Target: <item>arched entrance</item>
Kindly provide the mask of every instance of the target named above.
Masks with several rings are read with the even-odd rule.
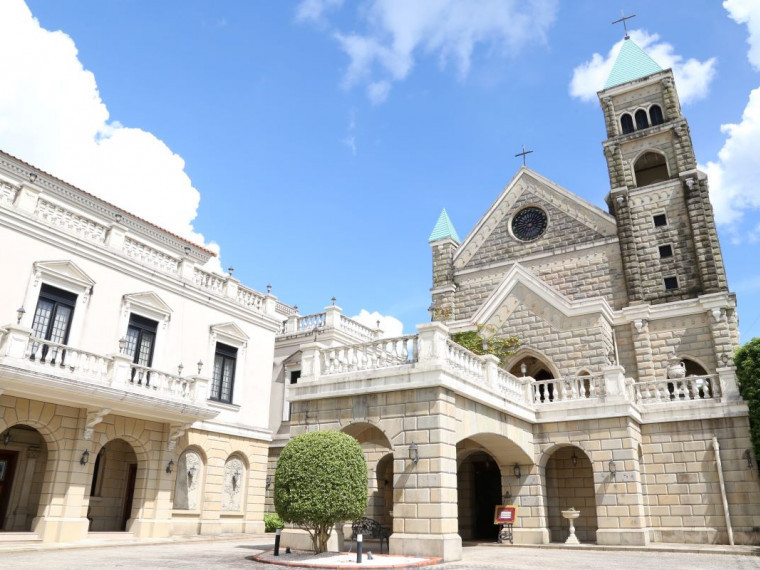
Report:
[[[576,446],[565,446],[557,449],[551,454],[546,464],[546,500],[550,538],[552,542],[564,542],[568,535],[568,523],[561,515],[561,511],[573,508],[581,512],[580,517],[575,520],[576,535],[581,542],[596,543],[597,522],[595,489],[592,463],[584,451]]]
[[[556,377],[551,367],[540,358],[533,355],[527,355],[514,362],[510,369],[510,373],[518,377],[530,377],[537,381],[554,379]],[[547,384],[538,384],[536,396],[540,402],[548,402],[554,400],[554,386],[552,382]]]
[[[457,471],[458,483],[457,487],[459,511],[459,534],[465,540],[496,540],[499,528],[493,524],[494,508],[502,503],[501,471],[495,459],[485,451],[474,451],[462,460]]]
[[[38,512],[46,471],[48,455],[47,445],[39,431],[27,425],[17,424],[0,433],[0,440],[4,446],[0,450],[0,530],[12,532],[32,532],[32,523]]]
[[[369,475],[368,488],[368,502],[366,516],[375,520],[383,526],[392,528],[393,490],[393,460],[392,445],[383,431],[373,424],[366,422],[356,422],[349,425],[340,430],[355,438],[359,442],[366,457]]]
[[[121,439],[115,439],[110,441],[100,449],[96,456],[91,484],[88,516],[91,532],[110,532],[127,531],[128,522],[132,517],[132,510],[138,467],[138,461],[134,450],[129,443]]]

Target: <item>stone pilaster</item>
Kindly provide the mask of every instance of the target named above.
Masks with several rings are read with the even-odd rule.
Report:
[[[626,188],[619,188],[610,193],[610,204],[617,221],[622,257],[629,303],[640,302],[643,298],[643,292],[641,282],[641,273],[636,245],[636,240],[634,235],[633,222],[630,211],[628,193]]]
[[[646,319],[637,319],[632,322],[632,335],[638,372],[638,381],[643,382],[656,380],[652,348],[649,335],[648,327],[648,323]]]

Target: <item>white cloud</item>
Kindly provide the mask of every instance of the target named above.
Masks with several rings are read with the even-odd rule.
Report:
[[[65,32],[44,30],[22,0],[4,0],[0,6],[0,52],[6,55],[0,59],[0,76],[5,78],[0,94],[0,148],[58,177],[194,242],[204,244],[204,237],[193,230],[192,221],[196,217],[200,194],[184,171],[185,161],[151,133],[137,128],[126,128],[116,121],[109,121],[109,112],[99,93],[94,75],[82,67],[74,41]]]
[[[408,76],[419,56],[434,56],[443,70],[452,62],[460,79],[464,79],[469,71],[473,52],[479,44],[488,49],[490,55],[502,56],[515,53],[527,44],[544,42],[547,30],[554,22],[558,8],[558,0],[472,0],[465,2],[454,0],[427,0],[423,2],[413,2],[406,0],[372,0],[358,9],[358,16],[367,29],[364,33],[334,31],[333,36],[350,59],[343,82],[348,89],[358,83],[367,83],[367,96],[376,105],[387,99],[393,82],[401,81]],[[315,19],[300,16],[300,9],[308,3],[308,13],[318,13],[317,18],[323,18],[325,5],[321,2],[307,0],[299,6],[297,18],[301,20]]]
[[[760,229],[757,225],[745,235],[740,234],[738,223],[748,210],[760,210],[760,195],[757,191],[755,182],[760,178],[760,163],[757,159],[757,150],[760,146],[760,86],[751,92],[740,122],[736,124],[726,124],[721,126],[721,131],[726,134],[726,140],[718,155],[718,159],[701,166],[709,176],[710,184],[710,196],[717,224],[730,225],[726,228],[735,244],[746,239],[750,243],[757,241]],[[731,17],[738,23],[747,25],[749,49],[748,60],[760,71],[760,4],[755,0],[727,0],[723,5]]]
[[[324,22],[324,13],[341,7],[343,0],[303,0],[296,8],[296,21],[308,21],[321,23]]]
[[[723,7],[729,12],[729,16],[739,24],[747,24],[749,35],[747,42],[751,45],[748,52],[748,58],[750,62],[756,69],[760,70],[760,3],[756,0],[724,0]]]
[[[382,331],[382,338],[391,338],[403,335],[403,325],[401,321],[392,316],[385,316],[376,311],[371,313],[365,309],[361,309],[360,314],[351,318],[372,329],[377,329],[379,321],[379,327]]]
[[[715,76],[716,58],[711,58],[702,62],[692,58],[684,60],[683,56],[674,53],[674,47],[666,42],[660,42],[657,34],[650,35],[645,31],[635,30],[630,32],[631,39],[664,69],[672,68],[681,102],[685,104],[701,99],[707,95],[710,83]],[[570,95],[585,101],[595,101],[597,92],[603,88],[613,66],[624,40],[620,40],[610,50],[606,57],[597,53],[593,54],[591,59],[575,68],[570,85]]]

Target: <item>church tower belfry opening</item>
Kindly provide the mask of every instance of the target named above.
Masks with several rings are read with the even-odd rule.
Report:
[[[682,113],[672,71],[664,70],[627,36],[604,88],[598,94],[604,114],[607,137],[603,144],[611,187],[607,200],[610,212],[617,220],[629,303],[660,303],[692,298],[705,294],[727,291],[727,282],[709,195],[706,175],[698,170],[688,124]]]

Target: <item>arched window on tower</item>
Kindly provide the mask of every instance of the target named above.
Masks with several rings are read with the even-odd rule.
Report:
[[[659,105],[652,105],[649,110],[649,114],[650,120],[652,126],[662,124],[664,120],[662,111]]]
[[[630,114],[626,113],[621,116],[620,121],[623,134],[627,134],[635,131],[634,127],[633,120]]]
[[[658,182],[669,180],[669,176],[667,166],[664,155],[656,152],[649,151],[641,155],[636,161],[634,165],[634,169],[637,188]]]
[[[636,126],[636,130],[640,130],[648,128],[649,126],[647,115],[644,110],[639,110],[635,112]]]

